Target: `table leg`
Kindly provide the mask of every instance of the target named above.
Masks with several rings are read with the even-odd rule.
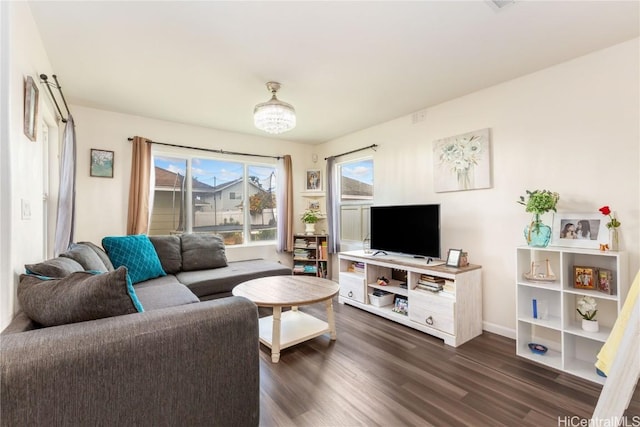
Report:
[[[333,307],[333,303],[332,299],[329,299],[325,301],[325,303],[327,312],[327,316],[330,333],[330,337],[332,341],[337,339],[337,334],[335,325],[335,321]]]
[[[272,341],[272,346],[271,351],[272,363],[278,363],[279,361],[280,355],[281,315],[282,308],[279,306],[273,307]]]

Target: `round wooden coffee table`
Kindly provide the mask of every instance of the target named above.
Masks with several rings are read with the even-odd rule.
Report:
[[[272,363],[278,363],[280,356],[280,350],[319,336],[329,332],[331,340],[337,339],[332,299],[339,291],[339,285],[331,280],[310,276],[294,276],[272,276],[251,280],[238,285],[232,290],[233,295],[245,297],[261,307],[273,307],[273,315],[259,319],[259,329],[260,341],[271,349]],[[320,302],[325,302],[328,323],[305,313],[298,311],[297,306],[313,304]],[[293,307],[290,311],[282,312],[282,307]]]

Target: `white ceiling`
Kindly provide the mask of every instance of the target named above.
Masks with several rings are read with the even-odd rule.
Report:
[[[277,97],[297,108],[298,127],[279,138],[308,143],[319,143],[372,126],[639,36],[640,20],[639,1],[521,1],[497,11],[484,1],[333,1],[257,1],[141,2],[91,1],[30,1],[31,7],[51,63],[68,103],[231,131],[267,136],[252,127],[253,106],[270,98],[264,83],[272,79],[283,84]]]

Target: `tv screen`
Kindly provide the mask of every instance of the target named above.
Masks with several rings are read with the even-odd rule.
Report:
[[[373,251],[397,252],[417,256],[440,259],[440,204],[424,204],[419,205],[372,206],[370,211],[371,247]]]

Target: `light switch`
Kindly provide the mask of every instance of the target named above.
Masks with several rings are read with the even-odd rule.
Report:
[[[25,199],[21,199],[21,216],[22,220],[30,220],[31,218],[31,208],[30,201]]]

